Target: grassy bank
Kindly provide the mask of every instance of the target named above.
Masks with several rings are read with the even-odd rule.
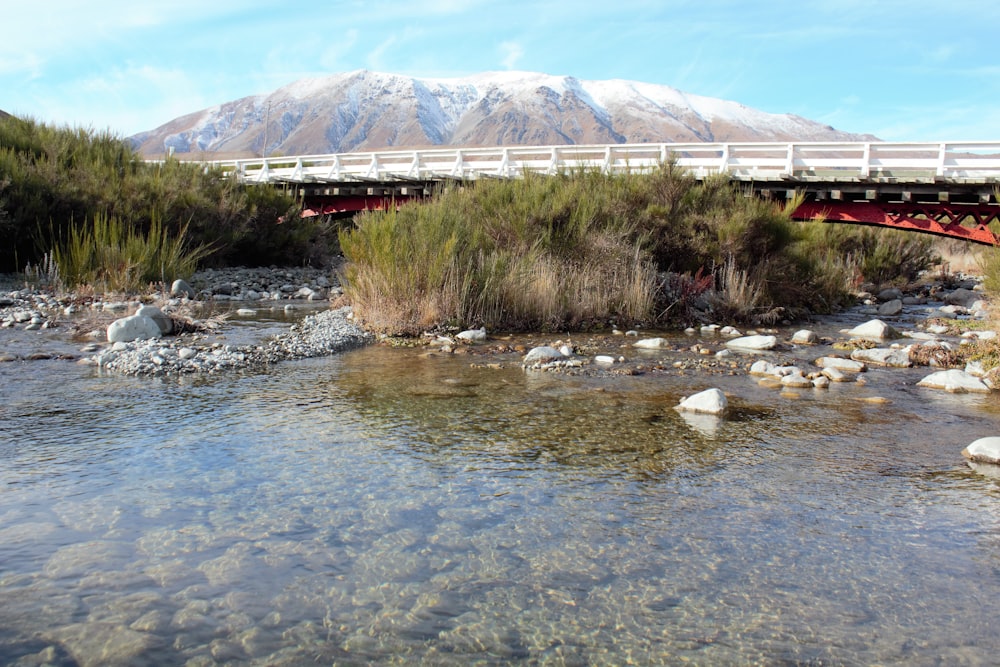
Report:
[[[185,264],[297,265],[326,259],[335,236],[317,222],[299,219],[296,201],[281,189],[244,187],[203,166],[170,160],[160,163],[146,163],[126,141],[105,132],[55,127],[9,116],[0,120],[0,233],[5,241],[0,250],[0,272],[22,271],[27,265],[37,267],[54,258],[64,279],[86,283],[126,273],[140,281],[181,270]],[[91,271],[81,260],[87,252],[97,258]],[[179,262],[175,268],[166,259],[171,257]]]
[[[397,211],[371,212],[358,217],[354,227],[341,233],[340,244],[347,259],[346,292],[368,326],[388,333],[412,334],[442,325],[477,326],[508,330],[551,330],[639,324],[666,326],[689,323],[700,317],[766,324],[810,312],[827,312],[847,302],[851,289],[867,279],[879,282],[906,281],[931,263],[930,241],[924,237],[817,223],[795,223],[789,217],[794,204],[786,208],[749,196],[723,177],[699,181],[670,163],[650,174],[609,175],[595,171],[503,181],[484,180],[469,187],[448,189],[427,202],[407,205]]]

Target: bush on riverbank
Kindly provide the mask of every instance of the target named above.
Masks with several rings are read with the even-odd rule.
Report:
[[[108,133],[80,129],[58,128],[15,117],[0,118],[0,233],[6,241],[0,249],[0,272],[22,271],[26,264],[38,265],[70,237],[72,230],[93,225],[96,219],[116,220],[125,233],[137,237],[161,236],[175,241],[184,237],[196,248],[212,247],[212,256],[200,258],[218,267],[233,264],[262,265],[299,265],[310,260],[326,259],[336,236],[318,221],[299,219],[297,202],[281,189],[245,187],[224,178],[219,171],[175,160],[147,164],[126,141]],[[70,267],[61,267],[66,278],[73,273]]]
[[[882,251],[882,244],[864,242],[866,230],[833,230],[831,225],[794,223],[790,218],[795,202],[784,208],[745,194],[721,176],[700,182],[669,162],[651,174],[610,175],[594,171],[548,177],[535,175],[519,180],[483,180],[470,187],[448,189],[429,201],[403,206],[397,211],[371,212],[357,217],[355,227],[341,233],[340,244],[349,262],[345,270],[345,291],[368,326],[386,332],[412,334],[440,325],[477,326],[508,330],[580,328],[618,322],[626,324],[668,325],[688,322],[706,309],[719,318],[765,324],[807,311],[828,311],[846,302],[851,287],[861,282],[864,262]],[[903,243],[907,257],[919,254]]]

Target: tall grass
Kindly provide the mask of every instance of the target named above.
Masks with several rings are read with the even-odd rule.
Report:
[[[72,285],[86,285],[100,291],[135,293],[147,288],[150,283],[167,282],[181,276],[189,276],[195,269],[199,261],[211,253],[211,248],[203,245],[188,247],[185,228],[177,235],[169,234],[158,218],[154,218],[147,233],[141,233],[125,224],[117,217],[98,214],[93,220],[71,226],[66,239],[54,249],[53,260],[59,268],[59,275]]]

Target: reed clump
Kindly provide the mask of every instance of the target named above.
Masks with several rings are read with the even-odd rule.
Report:
[[[765,324],[809,312],[826,312],[847,303],[852,289],[864,279],[863,262],[881,247],[856,240],[865,230],[827,232],[828,224],[793,222],[790,217],[797,201],[784,207],[752,197],[721,176],[700,182],[669,161],[652,173],[606,174],[593,169],[553,176],[532,175],[516,180],[483,180],[469,186],[449,188],[425,202],[358,216],[353,227],[340,232],[340,245],[348,261],[344,273],[345,289],[357,312],[372,329],[395,334],[413,334],[439,326],[480,326],[509,330],[577,329],[618,323],[670,326],[709,317]]]

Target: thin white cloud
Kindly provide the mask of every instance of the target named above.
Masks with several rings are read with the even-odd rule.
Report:
[[[518,63],[523,57],[525,53],[523,46],[519,43],[514,41],[505,41],[500,44],[500,50],[502,54],[501,64],[505,69],[510,70],[516,69]]]

